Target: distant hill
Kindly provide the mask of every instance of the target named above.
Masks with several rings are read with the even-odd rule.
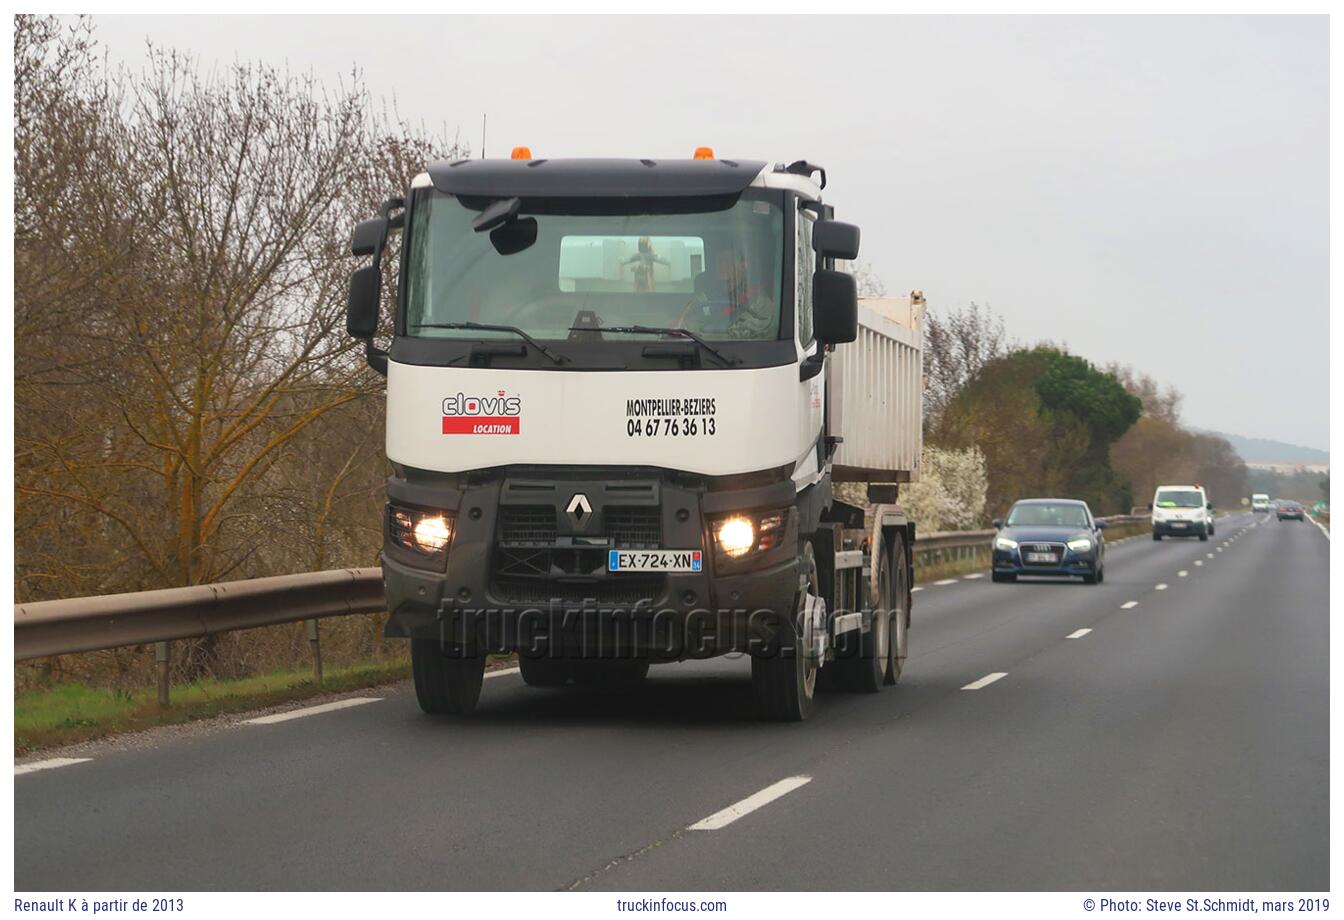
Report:
[[[1267,439],[1249,437],[1217,431],[1206,431],[1205,433],[1226,439],[1246,463],[1323,464],[1328,465],[1329,461],[1328,451]]]

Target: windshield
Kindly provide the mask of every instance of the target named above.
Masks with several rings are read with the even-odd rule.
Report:
[[[1155,506],[1163,508],[1202,508],[1205,503],[1201,493],[1191,490],[1159,490],[1156,497]]]
[[[1088,524],[1088,515],[1084,506],[1072,503],[1035,502],[1031,503],[1014,505],[1009,514],[1006,522],[1008,526],[1052,526],[1086,528]]]
[[[406,281],[406,335],[423,337],[508,338],[509,333],[437,328],[433,325],[464,322],[516,326],[537,339],[597,338],[589,329],[634,325],[684,328],[710,341],[771,341],[779,338],[783,255],[783,198],[778,192],[750,189],[739,196],[671,199],[526,199],[514,219],[491,231],[475,232],[471,222],[490,201],[464,200],[429,189],[417,190],[412,207]],[[658,338],[647,335],[622,335],[623,339]]]

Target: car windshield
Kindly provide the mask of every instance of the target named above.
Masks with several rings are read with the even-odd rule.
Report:
[[[524,199],[514,217],[492,230],[477,232],[471,223],[491,201],[459,198],[429,189],[416,190],[411,207],[406,275],[405,335],[427,337],[510,338],[507,332],[442,328],[442,324],[473,323],[515,326],[539,340],[571,339],[571,327],[590,329],[621,326],[682,327],[710,341],[767,341],[779,338],[784,247],[782,195],[776,191],[749,189],[739,196],[666,199]],[[621,336],[622,340],[660,337],[648,333]]]
[[[1007,526],[1054,526],[1083,528],[1088,526],[1088,515],[1084,506],[1073,503],[1032,502],[1016,504],[1010,511],[1007,520]]]
[[[1155,506],[1163,508],[1199,508],[1204,506],[1205,502],[1200,492],[1192,490],[1159,490],[1156,497]]]

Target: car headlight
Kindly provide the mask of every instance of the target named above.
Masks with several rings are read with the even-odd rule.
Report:
[[[1018,543],[1011,539],[1004,537],[998,537],[995,541],[995,548],[1002,550],[1013,550],[1018,547]]]
[[[388,504],[388,532],[390,540],[397,545],[428,557],[438,556],[445,553],[452,539],[454,524],[453,516],[437,510],[422,510]]]
[[[1076,552],[1087,552],[1091,550],[1093,545],[1091,539],[1087,538],[1078,538],[1068,541],[1067,545],[1070,550]]]
[[[731,559],[741,559],[749,555],[777,548],[785,537],[785,514],[782,510],[763,513],[734,514],[711,523],[711,528],[717,550],[721,555]]]

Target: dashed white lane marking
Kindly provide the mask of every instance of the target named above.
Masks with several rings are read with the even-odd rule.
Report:
[[[916,586],[911,588],[912,593],[922,591],[924,587],[920,586]]]
[[[1181,570],[1176,574],[1180,577],[1184,577],[1188,576],[1188,570]]]
[[[46,760],[37,761],[15,766],[14,772],[16,776],[43,770],[57,768],[91,761],[91,758],[54,758]]]
[[[519,673],[520,669],[519,667],[511,667],[513,668],[497,669],[499,670],[487,671],[483,677],[487,679],[492,678],[506,676]]]
[[[979,690],[1007,676],[1007,672],[994,672],[962,687],[961,690]]]
[[[382,698],[351,698],[326,704],[249,719],[242,720],[242,724],[274,724],[304,717],[326,713],[374,702],[381,701]]]
[[[1076,639],[1084,637],[1092,631],[1090,628],[1081,628],[1069,634],[1064,638],[1069,639]]]
[[[1166,583],[1160,583],[1155,586],[1155,590],[1160,591],[1166,590],[1168,586]]]
[[[934,582],[934,585],[938,586],[942,586],[949,585],[957,583],[957,579],[945,579]]]
[[[1222,547],[1218,547],[1216,551],[1220,553],[1224,551],[1224,548]]]
[[[1207,558],[1212,559],[1214,558],[1214,554],[1212,553],[1208,553],[1206,554]]]
[[[1121,605],[1121,609],[1132,609],[1138,605],[1138,601],[1128,601]]]
[[[967,580],[978,579],[983,577],[983,573],[976,573],[963,576],[963,578]]]
[[[1195,560],[1194,563],[1195,566],[1202,566],[1203,564],[1203,560]]]
[[[811,782],[812,776],[800,775],[781,780],[728,807],[705,818],[689,826],[688,830],[697,831],[705,831],[721,829],[769,803]]]

